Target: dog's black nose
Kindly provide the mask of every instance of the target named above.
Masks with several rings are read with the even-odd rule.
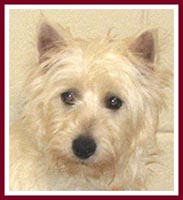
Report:
[[[92,138],[85,136],[80,136],[74,140],[72,146],[73,151],[76,156],[81,159],[87,159],[95,153],[96,149],[96,147],[97,147],[95,142]]]

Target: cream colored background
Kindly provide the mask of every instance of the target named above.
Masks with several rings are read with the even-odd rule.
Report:
[[[159,44],[160,50],[159,59],[160,63],[159,67],[167,66],[173,70],[173,10],[41,10],[11,10],[10,13],[10,90],[10,123],[11,123],[18,119],[22,110],[22,102],[24,98],[22,92],[22,87],[24,82],[31,67],[33,67],[37,60],[36,38],[37,34],[38,26],[43,14],[49,21],[57,22],[64,26],[70,27],[72,34],[77,37],[91,38],[97,36],[104,36],[110,28],[113,28],[113,32],[122,37],[133,35],[139,32],[143,29],[154,28],[158,28],[159,36]],[[160,134],[158,141],[160,146],[163,146],[167,153],[162,159],[165,164],[162,169],[158,169],[162,175],[158,181],[154,183],[153,188],[163,190],[173,190],[173,118],[173,88],[167,89],[168,101],[168,107],[162,114],[160,119],[159,132],[164,133],[168,133],[163,136]]]

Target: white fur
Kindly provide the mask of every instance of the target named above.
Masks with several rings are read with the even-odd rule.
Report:
[[[49,51],[46,53],[48,58],[34,68],[27,81],[26,87],[27,97],[23,117],[20,121],[11,128],[10,145],[10,190],[142,190],[147,189],[146,181],[151,173],[152,164],[155,160],[157,152],[155,141],[155,134],[158,122],[158,115],[163,103],[164,95],[163,90],[168,80],[169,72],[164,69],[161,71],[153,64],[144,63],[134,57],[126,51],[127,48],[124,42],[108,39],[85,41],[72,39],[68,41],[66,47],[57,52]],[[72,151],[72,141],[80,134],[90,134],[96,141],[97,145],[97,149],[95,154],[85,161],[81,161],[75,157]],[[119,110],[115,111],[109,109],[105,107],[105,96],[110,93],[115,94],[125,102]],[[80,94],[74,106],[67,106],[61,101],[60,94],[70,89],[76,89]]]

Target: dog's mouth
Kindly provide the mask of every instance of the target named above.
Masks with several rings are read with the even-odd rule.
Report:
[[[94,155],[87,157],[89,158],[79,158],[78,156],[74,155],[74,158],[72,158],[74,161],[76,165],[86,166],[90,167],[89,166],[95,165],[98,161],[99,162],[97,159],[97,158],[96,154],[92,154]]]

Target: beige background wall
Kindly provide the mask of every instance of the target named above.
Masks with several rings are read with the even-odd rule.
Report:
[[[88,38],[86,37],[104,36],[110,28],[114,28],[112,31],[122,37],[130,36],[141,31],[143,29],[154,28],[158,28],[159,33],[160,59],[159,58],[160,63],[159,67],[168,66],[173,71],[173,10],[41,10],[10,10],[10,66],[9,70],[10,80],[10,121],[11,123],[18,119],[22,110],[22,103],[24,99],[22,89],[23,84],[31,67],[33,67],[37,60],[36,40],[38,27],[42,14],[50,21],[57,22],[64,26],[69,26],[74,36]],[[158,134],[158,143],[164,152],[161,158],[162,166],[155,169],[157,176],[155,176],[152,186],[153,190],[173,190],[173,112],[173,88],[167,89],[168,101],[168,107],[162,114],[160,119],[159,132],[164,134]]]

